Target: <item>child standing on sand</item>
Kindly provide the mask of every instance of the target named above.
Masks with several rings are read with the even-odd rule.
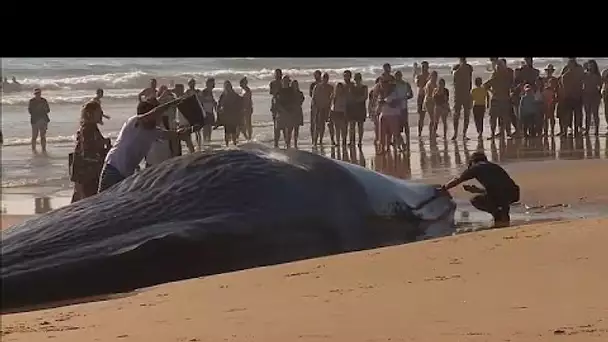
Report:
[[[481,77],[476,77],[474,82],[476,87],[471,90],[472,108],[473,116],[476,128],[478,135],[478,139],[483,139],[483,122],[486,110],[489,106],[489,93],[487,89],[482,86],[483,82]]]
[[[526,138],[535,136],[536,128],[536,118],[538,114],[539,110],[539,103],[537,100],[530,84],[526,84],[524,87],[524,94],[521,98],[519,106],[520,119],[522,123],[524,137]]]

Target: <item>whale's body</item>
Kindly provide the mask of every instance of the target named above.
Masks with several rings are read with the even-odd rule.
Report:
[[[239,149],[194,154],[172,159],[134,175],[103,193],[56,210],[7,229],[2,233],[2,310],[59,300],[125,291],[165,282],[211,274],[415,240],[426,235],[440,235],[452,232],[455,206],[449,194],[437,193],[432,186],[408,182],[308,152],[272,150],[260,145],[246,145]]]

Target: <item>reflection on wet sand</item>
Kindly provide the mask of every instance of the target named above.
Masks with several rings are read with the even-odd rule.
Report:
[[[34,200],[34,213],[37,214],[43,214],[49,212],[53,210],[51,204],[51,199],[52,198],[44,196],[46,197],[36,197]]]
[[[321,147],[315,152],[340,160],[363,166],[388,175],[406,179],[422,179],[440,175],[456,175],[466,166],[472,152],[480,150],[485,151],[490,160],[504,164],[525,161],[559,160],[596,159],[608,159],[608,137],[571,137],[557,138],[548,137],[540,139],[516,140],[509,139],[456,141],[438,140],[421,140],[410,145],[410,152],[393,152],[381,155],[376,154],[373,146],[367,146],[363,149],[334,147],[330,148]],[[330,153],[325,154],[328,148]]]

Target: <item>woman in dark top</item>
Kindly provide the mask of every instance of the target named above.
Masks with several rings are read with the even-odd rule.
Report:
[[[434,91],[432,95],[435,106],[435,118],[434,122],[433,135],[436,136],[439,120],[441,119],[444,128],[443,135],[445,139],[447,136],[447,116],[450,111],[449,104],[449,90],[445,86],[445,79],[439,79],[438,83],[438,87]]]
[[[299,130],[300,126],[303,126],[303,111],[302,106],[305,99],[303,92],[300,90],[298,81],[294,79],[291,83],[291,87],[294,93],[293,113],[294,117],[293,128],[292,126],[293,132],[293,136],[294,148],[298,148],[297,144],[299,135]]]
[[[231,139],[236,147],[238,136],[237,131],[237,127],[242,124],[243,120],[242,98],[234,90],[230,81],[226,80],[224,83],[224,90],[219,99],[218,104],[218,115],[220,124],[224,126],[225,134],[225,141],[227,147]]]
[[[97,192],[99,182],[99,178],[106,154],[110,147],[110,140],[103,137],[97,125],[101,122],[103,113],[99,102],[91,101],[84,105],[81,111],[81,116],[80,127],[76,135],[76,146],[71,158],[71,179],[74,183],[74,193],[72,198],[72,202],[95,195]]]
[[[290,80],[288,76],[284,76],[282,80],[281,88],[278,90],[275,101],[277,113],[277,129],[283,131],[284,140],[287,148],[291,148],[291,139],[294,127],[298,126],[299,121],[294,110],[296,106],[297,102],[296,94],[291,86]]]
[[[362,77],[361,73],[356,73],[354,77],[355,84],[351,89],[351,96],[352,100],[351,107],[347,109],[347,121],[349,126],[350,140],[351,147],[355,142],[355,127],[357,127],[358,139],[358,147],[362,147],[362,143],[364,128],[364,124],[367,114],[366,102],[368,95],[368,87],[362,83]]]

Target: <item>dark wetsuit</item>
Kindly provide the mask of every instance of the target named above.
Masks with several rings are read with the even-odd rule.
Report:
[[[493,216],[495,221],[508,222],[510,218],[509,215],[510,204],[519,201],[520,193],[519,187],[502,167],[489,161],[482,161],[470,165],[468,169],[464,171],[460,178],[462,182],[473,179],[475,179],[485,188],[485,192],[474,196],[471,200],[471,204],[479,210],[487,212]]]

